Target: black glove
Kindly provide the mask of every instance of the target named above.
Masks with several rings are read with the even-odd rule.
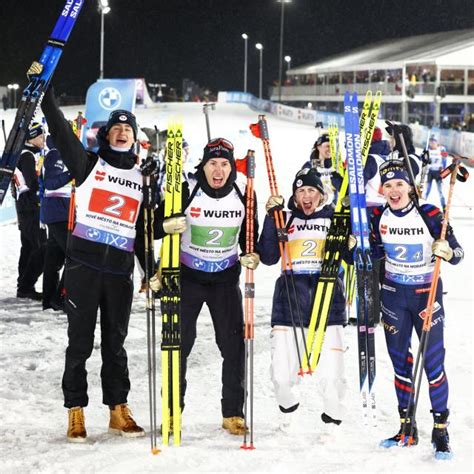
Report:
[[[152,156],[148,156],[142,163],[140,167],[141,172],[143,176],[149,176],[151,177],[156,175],[158,171],[158,167],[157,163]]]

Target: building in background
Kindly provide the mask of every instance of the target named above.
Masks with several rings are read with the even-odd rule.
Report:
[[[383,91],[381,116],[390,119],[427,125],[435,124],[445,128],[467,128],[470,119],[474,120],[474,29],[467,29],[423,35],[400,39],[392,39],[366,46],[316,62],[289,69],[282,90],[282,102],[299,107],[304,107],[311,102],[311,107],[321,111],[343,113],[343,96],[346,90],[356,91],[362,99],[368,89]],[[278,86],[271,90],[271,100],[278,101]]]

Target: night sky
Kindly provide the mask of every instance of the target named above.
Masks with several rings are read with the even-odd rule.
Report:
[[[188,78],[214,91],[243,89],[243,63],[244,41],[240,35],[245,32],[249,37],[248,90],[256,94],[258,90],[258,53],[254,45],[260,41],[264,46],[264,89],[278,78],[280,17],[281,6],[274,0],[109,0],[112,10],[105,18],[105,77],[145,77],[148,82],[163,82],[181,89],[182,78]],[[380,40],[426,33],[474,27],[474,0],[293,0],[285,9],[284,55],[291,55],[293,67]],[[26,84],[25,73],[32,60],[37,59],[63,5],[65,0],[0,0],[0,86],[17,81],[22,87]],[[57,92],[84,96],[87,88],[99,75],[100,16],[97,10],[97,0],[85,0],[85,4],[53,80]]]

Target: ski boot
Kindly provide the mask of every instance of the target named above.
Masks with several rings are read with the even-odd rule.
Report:
[[[452,459],[453,455],[449,443],[449,435],[447,430],[448,422],[449,411],[448,409],[442,412],[434,412],[432,411],[434,419],[434,424],[432,432],[432,441],[433,447],[435,451],[435,459],[442,460],[448,460]]]
[[[415,421],[412,426],[412,420],[407,416],[407,409],[399,408],[400,420],[401,425],[398,433],[392,437],[381,441],[380,447],[385,448],[390,448],[394,446],[410,446],[418,444],[418,434],[416,425]],[[411,436],[409,439],[410,431],[413,431]]]
[[[321,419],[324,423],[329,424],[334,424],[338,426],[339,425],[342,423],[342,420],[335,419],[325,413],[322,413],[321,415]]]
[[[298,403],[288,408],[285,408],[280,405],[279,406],[278,427],[279,430],[285,433],[291,433],[295,426],[295,422],[298,406],[299,408],[299,403]]]

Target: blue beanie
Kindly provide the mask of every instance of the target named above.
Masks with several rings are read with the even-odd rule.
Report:
[[[394,160],[390,160],[381,165],[379,171],[382,185],[388,181],[394,179],[399,179],[404,181],[411,185],[411,182],[407,171],[402,161]]]

